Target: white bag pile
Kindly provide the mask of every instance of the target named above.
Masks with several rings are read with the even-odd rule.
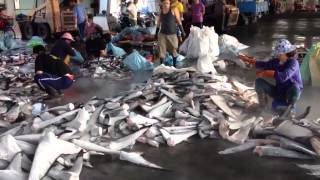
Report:
[[[186,55],[186,58],[191,58],[195,59],[196,58],[198,59],[197,68],[201,73],[211,73],[215,74],[216,72],[212,62],[218,58],[216,57],[220,54],[218,41],[219,37],[218,34],[215,32],[214,27],[204,27],[201,29],[197,27],[192,26],[190,30],[190,34],[188,37],[181,46],[179,50],[180,50],[180,52]]]

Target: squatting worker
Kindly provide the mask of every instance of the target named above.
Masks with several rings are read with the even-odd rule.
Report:
[[[158,36],[159,47],[160,55],[160,63],[162,64],[165,58],[166,53],[169,52],[173,57],[173,64],[175,68],[176,66],[176,61],[178,44],[178,40],[176,32],[177,24],[182,34],[182,37],[185,37],[185,32],[182,25],[180,17],[180,13],[178,9],[176,8],[171,8],[170,5],[170,0],[163,0],[162,5],[160,17],[158,20],[156,32],[156,36]]]
[[[265,62],[257,61],[253,58],[245,55],[240,55],[239,58],[245,62],[254,65],[256,68],[264,70],[257,72],[257,76],[262,77],[270,77],[275,79],[276,84],[274,85],[261,78],[256,79],[255,86],[256,91],[258,95],[260,105],[265,106],[267,102],[267,95],[271,96],[274,100],[273,103],[277,102],[278,105],[285,106],[294,107],[299,98],[303,88],[303,84],[301,78],[299,63],[296,57],[296,52],[295,54],[296,47],[289,42],[287,39],[282,39],[277,41],[275,46],[274,55],[275,59]]]
[[[54,45],[51,50],[51,53],[50,53],[54,58],[59,59],[68,64],[68,62],[71,56],[75,56],[76,55],[75,52],[70,44],[75,41],[74,40],[73,36],[69,33],[64,33],[61,37]]]
[[[90,60],[97,58],[98,60],[102,57],[106,57],[107,55],[106,48],[106,44],[110,42],[111,40],[111,34],[108,33],[104,34],[103,33],[102,29],[95,27],[97,28],[95,33],[90,36],[91,37],[86,40],[86,50]]]
[[[72,0],[71,2],[71,6],[73,6],[73,11],[74,15],[76,18],[76,24],[77,24],[80,37],[82,40],[84,37],[84,32],[86,24],[87,17],[87,13],[85,7],[82,3],[78,3],[77,0]]]
[[[132,26],[136,26],[137,24],[138,10],[137,6],[138,0],[134,0],[130,2],[127,9],[129,16],[129,21],[131,25]]]
[[[38,45],[33,48],[33,54],[36,58],[35,63],[35,74],[34,79],[35,81],[38,85],[40,89],[46,92],[51,96],[56,96],[60,94],[61,95],[62,94],[62,90],[69,88],[73,83],[74,79],[72,72],[68,66],[62,61],[54,58],[50,55],[45,53],[45,47],[42,45]]]

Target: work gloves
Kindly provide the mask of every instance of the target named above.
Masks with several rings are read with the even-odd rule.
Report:
[[[256,74],[258,77],[273,78],[274,78],[275,74],[275,71],[273,70],[265,70],[263,71],[257,71]]]
[[[244,62],[250,64],[250,65],[254,65],[254,67],[256,63],[256,59],[254,57],[250,57],[246,55],[242,54],[239,54],[238,58]]]
[[[180,25],[182,24],[178,25],[178,27],[181,33],[181,37],[184,39],[186,36],[186,34],[182,25]]]
[[[256,75],[259,77],[272,78],[274,78],[275,74],[275,71],[273,70],[264,70],[262,71],[257,71]],[[246,55],[242,54],[239,54],[239,59],[246,63],[247,63],[254,66],[256,65],[256,59],[254,57],[250,57]]]
[[[155,39],[158,39],[158,36],[160,28],[158,27],[156,28]]]

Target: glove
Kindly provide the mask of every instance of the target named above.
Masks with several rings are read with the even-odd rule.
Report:
[[[255,74],[259,77],[274,78],[275,74],[275,71],[273,70],[266,70],[262,71],[259,71]]]
[[[155,39],[158,39],[159,29],[160,31],[159,27],[156,28]]]
[[[240,54],[238,57],[238,58],[246,63],[253,65],[257,64],[256,63],[256,59],[252,57],[247,56],[247,55]]]
[[[186,34],[182,25],[181,24],[178,26],[180,31],[181,31],[181,35],[183,39],[186,37]]]

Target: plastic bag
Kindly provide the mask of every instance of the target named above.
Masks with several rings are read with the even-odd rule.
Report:
[[[199,57],[200,47],[200,31],[201,29],[197,27],[191,27],[190,34],[188,38],[190,38],[188,44],[186,53],[186,57],[189,58],[197,58]]]
[[[4,37],[0,37],[0,49],[4,51],[7,50],[7,49],[4,42]]]
[[[46,44],[41,37],[37,36],[33,36],[31,39],[31,40],[28,41],[27,46],[28,48],[32,48],[38,45],[42,45],[45,46]]]
[[[116,57],[120,57],[125,55],[127,53],[121,48],[116,46],[111,43],[109,43],[108,42],[106,51],[109,52],[111,51],[114,56]]]
[[[246,66],[246,64],[237,57],[239,52],[245,49],[249,48],[249,46],[243,44],[238,41],[239,40],[234,37],[226,34],[219,36],[219,45],[220,53],[219,58],[227,60],[230,60],[239,66],[243,68],[247,67]]]
[[[188,51],[188,47],[190,39],[191,39],[190,36],[180,45],[179,52],[185,55],[185,53],[186,55]]]
[[[303,83],[306,84],[310,84],[311,82],[311,73],[309,67],[309,62],[311,54],[312,53],[309,53],[314,51],[314,48],[311,48],[308,52],[304,58],[302,63],[300,67],[300,71]]]
[[[197,58],[208,54],[209,53],[213,56],[218,56],[219,54],[218,34],[214,31],[214,27],[205,27],[201,29],[197,27],[193,26],[192,26],[190,30],[190,33],[188,37],[183,43],[180,47],[179,50],[181,53],[185,54],[187,58]]]
[[[173,66],[173,57],[168,53],[167,52],[165,59],[164,64],[165,62],[165,65],[169,66]],[[185,57],[179,54],[177,54],[177,60],[176,58],[177,63],[181,63],[180,62],[184,61]]]
[[[199,36],[198,38],[200,38],[196,40],[197,43],[199,47],[199,51],[197,53],[197,57],[201,57],[207,55],[209,53],[210,45],[210,33],[207,28],[207,27],[202,28],[204,29],[200,29],[201,33],[200,31]]]
[[[238,54],[241,50],[247,49],[249,46],[243,44],[238,41],[239,40],[234,37],[226,34],[224,34],[219,37],[219,44],[220,52],[223,53],[228,53],[230,52],[234,54]]]
[[[213,56],[218,56],[220,54],[219,45],[219,37],[217,33],[215,32],[214,27],[204,27],[203,29],[204,33],[203,31],[204,38],[208,38],[209,42],[209,46],[208,46],[209,48],[207,53],[205,54],[209,53]],[[201,45],[201,49],[203,46],[205,45]],[[204,53],[203,55],[205,55]]]
[[[138,51],[134,50],[131,54],[126,57],[123,62],[129,69],[134,71],[147,70],[152,70],[154,68],[153,64],[147,61],[144,57],[140,55]]]
[[[300,67],[300,71],[303,83],[306,84],[310,84],[312,80],[312,75],[310,69],[310,62],[313,58],[312,57],[313,55],[316,59],[316,64],[317,64],[316,68],[312,69],[314,73],[315,72],[317,68],[319,72],[320,70],[320,58],[317,54],[318,51],[320,51],[320,43],[319,43],[315,45],[310,49],[309,48],[308,52],[304,58],[302,63]]]
[[[216,57],[209,54],[207,54],[207,55],[199,57],[197,63],[197,67],[198,71],[200,71],[202,73],[209,73],[216,74],[216,71],[214,67],[213,62],[214,61],[216,60]]]
[[[14,36],[13,33],[7,32],[9,33],[5,33],[4,36],[4,45],[5,45],[7,49],[14,49],[18,47],[15,38],[14,40]]]

